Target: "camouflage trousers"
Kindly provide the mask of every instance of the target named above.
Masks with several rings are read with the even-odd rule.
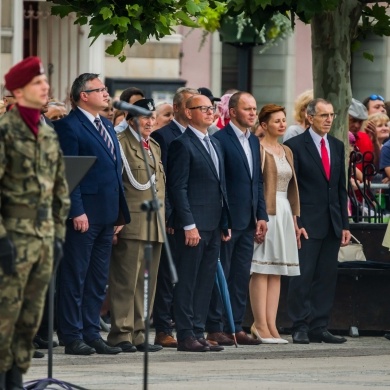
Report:
[[[6,276],[0,266],[0,372],[7,372],[15,363],[24,374],[29,368],[34,350],[32,341],[39,327],[44,306],[45,296],[52,272],[53,238],[40,238],[12,232],[7,232],[17,249],[16,274]]]

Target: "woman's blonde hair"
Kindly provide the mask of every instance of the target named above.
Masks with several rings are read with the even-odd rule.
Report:
[[[376,126],[381,123],[386,123],[390,120],[386,113],[378,112],[376,113],[374,113],[368,116],[367,120],[363,122],[362,129],[364,129],[369,121],[373,121]]]
[[[305,123],[306,113],[306,108],[308,104],[312,99],[313,101],[313,90],[311,89],[303,92],[296,98],[294,106],[294,117],[295,121],[301,124],[301,123]]]

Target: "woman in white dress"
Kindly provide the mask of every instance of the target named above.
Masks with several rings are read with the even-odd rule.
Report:
[[[298,247],[296,237],[297,226],[295,220],[295,216],[299,216],[299,200],[298,189],[294,169],[292,152],[288,147],[280,144],[278,140],[286,132],[286,117],[284,107],[273,104],[268,104],[262,108],[259,114],[259,122],[263,129],[265,135],[261,142],[261,162],[263,174],[265,199],[269,220],[267,233],[263,241],[255,243],[253,259],[251,268],[250,297],[254,321],[251,330],[252,335],[264,343],[273,344],[287,343],[287,341],[281,338],[276,327],[276,318],[279,300],[281,274],[290,276],[299,275]]]

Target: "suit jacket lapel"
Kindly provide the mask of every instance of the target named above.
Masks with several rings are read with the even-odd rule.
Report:
[[[324,168],[322,162],[321,157],[315,144],[309,132],[310,131],[305,131],[304,135],[306,148],[321,171],[325,179],[327,180]]]
[[[144,162],[144,157],[142,149],[141,150],[142,147],[138,139],[136,139],[132,132],[128,129],[130,128],[126,129],[126,136],[129,140],[129,142],[130,146],[137,158],[138,158]],[[155,169],[155,157],[156,153],[155,152],[153,153],[151,146],[152,142],[150,142],[149,146],[154,158],[150,158],[147,151],[144,152],[146,152],[147,160],[148,164],[154,169]]]
[[[234,131],[230,125],[229,124],[226,128],[232,142],[237,149],[243,161],[247,171],[247,172],[250,178],[251,176],[250,170],[249,166],[248,161],[242,146],[237,136]],[[254,156],[254,147],[250,139],[249,141],[252,153],[252,160]],[[255,165],[253,161],[253,163],[253,168]]]
[[[328,138],[330,153],[330,177],[329,181],[332,179],[334,167],[335,167],[335,162],[337,161],[338,157],[336,153],[336,145],[333,138],[328,136],[327,138]]]
[[[208,164],[213,173],[217,178],[219,180],[218,174],[211,158],[205,147],[197,136],[191,129],[187,128],[186,132],[190,138],[193,143],[203,156]],[[218,156],[218,157],[220,161],[220,157]]]
[[[176,138],[182,134],[182,132],[175,122],[173,121],[170,122],[170,127],[175,138]]]
[[[74,111],[76,115],[82,124],[92,135],[103,147],[104,149],[113,161],[114,161],[113,155],[112,155],[110,150],[109,150],[107,145],[100,134],[97,129],[91,122],[79,109],[75,109]],[[106,127],[106,124],[102,122],[103,126]],[[112,135],[109,132],[110,136]]]

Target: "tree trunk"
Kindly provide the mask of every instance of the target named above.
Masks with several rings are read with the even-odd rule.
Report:
[[[352,98],[350,73],[351,59],[351,42],[356,36],[356,32],[358,24],[362,11],[362,3],[358,0],[340,0],[340,4],[336,10],[315,15],[311,21],[313,74],[314,96],[323,98],[330,101],[333,104],[335,113],[338,115],[333,124],[331,134],[344,142],[347,147],[348,139],[348,119],[347,112]]]

